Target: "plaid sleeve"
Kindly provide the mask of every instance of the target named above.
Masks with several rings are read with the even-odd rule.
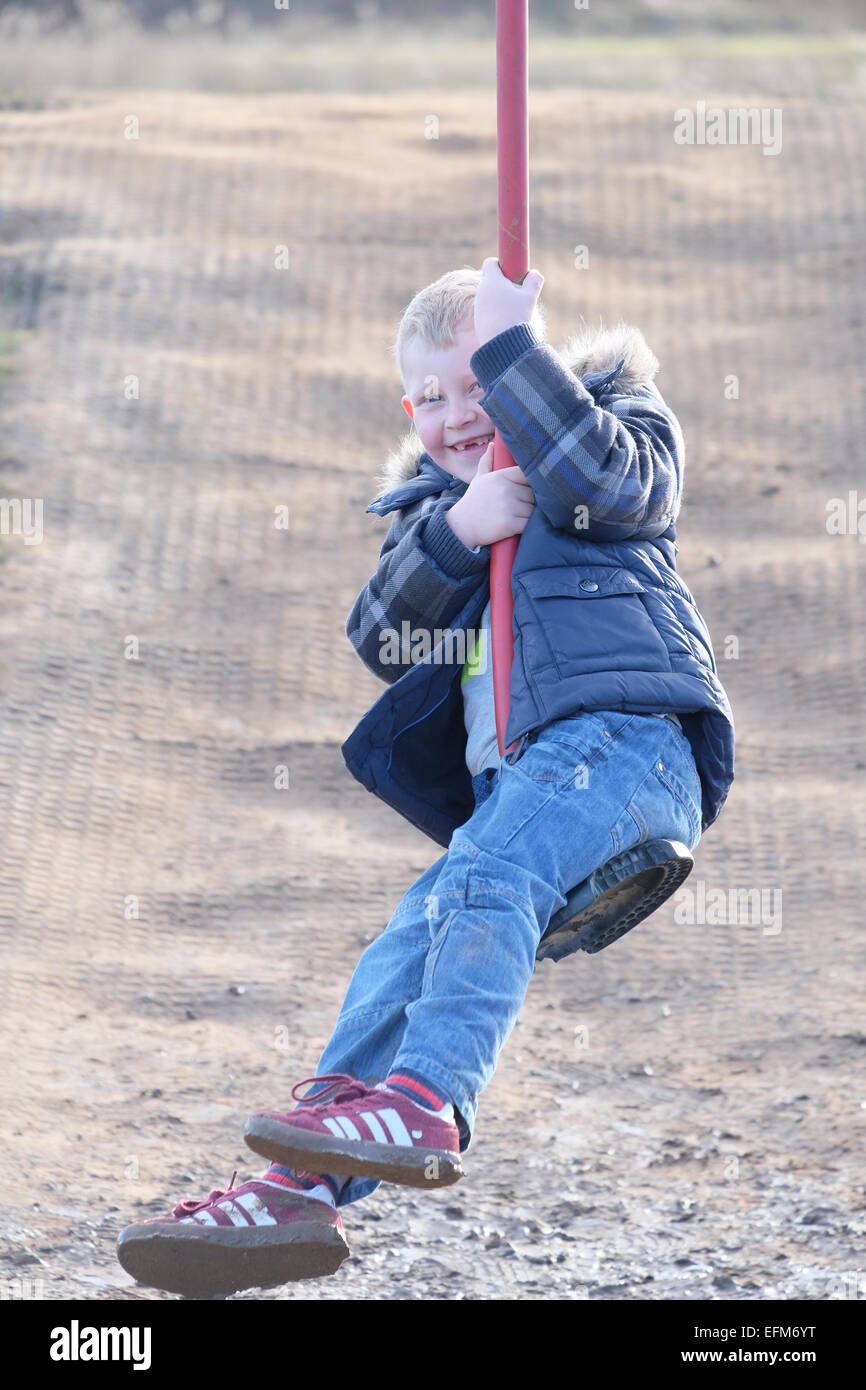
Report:
[[[554,526],[593,541],[652,539],[662,534],[676,518],[681,503],[684,444],[679,423],[653,383],[647,381],[632,394],[618,393],[614,380],[604,409],[597,405],[590,392],[549,345],[538,340],[527,323],[478,348],[472,358],[473,369],[485,390],[480,403],[496,426],[533,489],[536,501]]]
[[[465,546],[448,525],[445,515],[453,501],[446,505],[433,498],[427,498],[395,513],[380,552],[378,569],[356,599],[347,620],[346,633],[367,668],[390,685],[413,665],[410,655],[413,631],[421,630],[431,634],[437,628],[447,628],[486,575],[490,556],[489,546],[480,546],[473,550]]]

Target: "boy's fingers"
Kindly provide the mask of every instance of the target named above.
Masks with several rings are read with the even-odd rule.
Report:
[[[505,469],[499,471],[515,481],[525,483],[528,485],[528,481],[519,466],[515,464]]]
[[[527,502],[534,504],[535,499],[533,490],[529,484],[513,480],[512,485],[516,490],[516,495]]]

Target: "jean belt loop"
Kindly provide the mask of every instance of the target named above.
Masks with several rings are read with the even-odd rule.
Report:
[[[507,754],[505,759],[508,764],[512,765],[518,760],[522,753],[529,736],[528,732],[522,735],[518,742],[516,747],[511,753]]]

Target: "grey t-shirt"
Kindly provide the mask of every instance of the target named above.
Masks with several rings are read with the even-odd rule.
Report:
[[[461,678],[464,709],[464,722],[467,734],[466,763],[472,777],[488,767],[498,767],[500,762],[495,722],[495,713],[490,640],[490,601],[488,600],[483,612],[474,647],[469,644]]]

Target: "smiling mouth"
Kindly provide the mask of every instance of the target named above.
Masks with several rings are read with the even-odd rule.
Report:
[[[485,446],[490,443],[493,438],[493,434],[490,434],[467,441],[465,441],[447,446],[461,453],[468,452],[480,446]]]

